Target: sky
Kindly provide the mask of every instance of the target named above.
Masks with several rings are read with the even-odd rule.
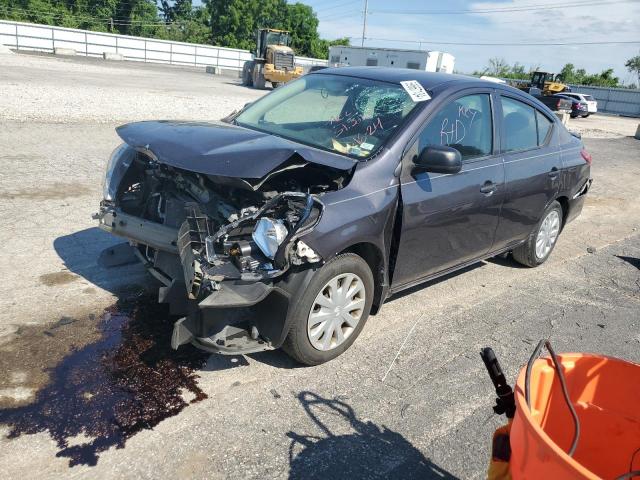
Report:
[[[544,71],[558,72],[568,62],[593,74],[614,67],[615,74],[625,83],[636,83],[638,78],[624,67],[626,60],[640,53],[640,0],[564,0],[554,2],[550,0],[515,0],[495,1],[451,0],[444,2],[429,0],[369,0],[365,46],[434,50],[449,52],[456,57],[455,69],[463,74],[483,69],[492,57],[504,58],[510,63],[518,62],[526,67],[539,67]],[[322,38],[331,39],[348,36],[352,45],[361,45],[364,0],[297,0],[313,7],[319,19],[319,31]],[[481,45],[499,43],[564,43],[587,42],[623,42],[637,42],[630,44],[533,46]],[[441,14],[445,12],[467,12],[456,14]],[[495,9],[512,10],[499,12]]]

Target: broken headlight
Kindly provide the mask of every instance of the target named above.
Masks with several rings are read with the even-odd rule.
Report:
[[[256,244],[267,258],[274,259],[278,249],[287,236],[288,231],[284,224],[281,220],[276,220],[264,217],[257,222],[257,223],[252,234],[252,237]]]
[[[115,200],[118,187],[123,178],[134,159],[136,154],[135,150],[124,142],[113,151],[108,162],[103,183],[103,199],[111,201]]]

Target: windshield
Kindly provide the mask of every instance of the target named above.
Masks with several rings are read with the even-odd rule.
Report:
[[[308,75],[275,90],[244,110],[235,120],[238,125],[277,135],[305,144],[359,158],[367,158],[381,147],[417,104],[400,85],[338,75],[318,74]]]
[[[267,35],[267,40],[266,45],[282,45],[289,46],[289,36],[287,33],[277,32],[268,32]]]

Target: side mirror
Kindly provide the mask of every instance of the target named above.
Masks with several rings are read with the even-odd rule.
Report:
[[[421,169],[426,171],[435,173],[454,174],[460,172],[462,165],[462,159],[459,151],[451,147],[436,145],[424,147],[418,156],[414,157],[414,164]]]

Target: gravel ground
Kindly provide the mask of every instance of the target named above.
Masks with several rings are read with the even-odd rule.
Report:
[[[627,136],[634,136],[637,128],[640,124],[640,119],[622,117],[611,115],[595,114],[585,118],[581,118],[569,119],[568,127],[572,130],[581,133],[584,138],[619,138]]]
[[[524,269],[511,262],[495,259],[413,290],[388,302],[379,315],[371,318],[355,345],[336,361],[314,368],[298,368],[280,351],[232,358],[211,355],[197,372],[197,389],[186,373],[183,396],[198,395],[194,404],[157,404],[148,392],[125,403],[111,387],[120,378],[99,361],[88,383],[71,368],[76,358],[88,360],[115,351],[139,356],[142,375],[163,388],[168,366],[178,359],[165,349],[168,319],[142,300],[135,311],[158,321],[157,337],[143,339],[115,332],[100,340],[97,318],[109,318],[132,293],[153,283],[137,265],[104,270],[95,263],[100,250],[119,241],[98,230],[89,215],[97,209],[105,160],[119,141],[112,128],[122,121],[147,118],[215,119],[263,93],[237,86],[237,81],[188,70],[151,66],[15,55],[0,57],[0,92],[10,86],[12,95],[0,95],[0,259],[0,469],[7,478],[273,478],[484,478],[490,434],[502,420],[492,415],[493,392],[477,353],[482,346],[493,345],[512,381],[540,337],[549,335],[558,351],[594,351],[640,362],[640,207],[640,142],[630,138],[638,121],[598,116],[574,121],[614,138],[584,138],[593,159],[594,184],[581,217],[566,227],[550,260],[538,269]],[[114,438],[100,431],[113,432],[112,408],[126,408],[126,419],[158,411],[156,420],[134,424],[135,435]],[[138,381],[132,369],[125,379]],[[180,393],[181,385],[165,385]]]
[[[240,86],[238,80],[230,77],[217,77],[205,73],[203,69],[189,69],[128,62],[106,62],[96,59],[75,59],[36,55],[0,55],[0,118],[6,120],[24,122],[77,123],[81,122],[102,123],[124,122],[149,119],[202,120],[218,119],[254,100],[265,93]]]

